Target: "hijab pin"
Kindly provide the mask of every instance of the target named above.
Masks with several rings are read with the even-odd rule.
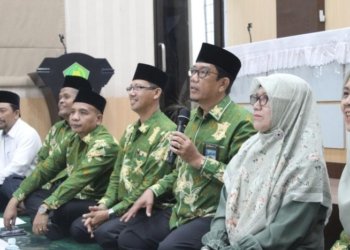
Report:
[[[282,130],[278,129],[274,134],[275,138],[278,139],[282,139],[284,136],[284,132]]]

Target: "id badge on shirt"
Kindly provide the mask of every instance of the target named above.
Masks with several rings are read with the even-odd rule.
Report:
[[[218,155],[218,151],[219,149],[217,145],[208,143],[205,143],[204,146],[203,155],[206,157],[217,160]]]

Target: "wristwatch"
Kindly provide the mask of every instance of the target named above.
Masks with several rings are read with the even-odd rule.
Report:
[[[46,207],[48,206],[43,204],[39,206],[38,213],[42,215],[47,214],[49,214],[50,211],[48,207]]]
[[[114,211],[111,207],[108,211],[108,214],[109,218],[113,217],[114,215]]]

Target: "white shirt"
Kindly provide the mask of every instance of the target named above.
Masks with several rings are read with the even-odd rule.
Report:
[[[42,144],[40,137],[36,130],[19,118],[7,134],[4,134],[2,130],[0,130],[0,185],[2,185],[6,177],[7,177],[13,174],[17,174],[22,176],[26,176],[34,169],[35,165],[35,157]]]

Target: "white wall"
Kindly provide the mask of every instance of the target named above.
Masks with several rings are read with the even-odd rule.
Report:
[[[97,58],[106,58],[115,70],[115,73],[109,82],[102,90],[102,95],[106,97],[119,97],[127,95],[125,89],[130,82],[138,62],[148,63],[154,65],[154,37],[153,0],[102,0],[65,0],[65,11],[67,52],[78,52],[85,53]]]

